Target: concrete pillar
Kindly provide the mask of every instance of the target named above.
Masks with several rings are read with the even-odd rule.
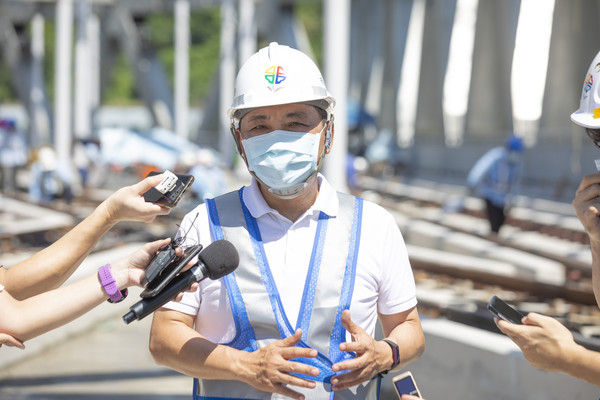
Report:
[[[415,98],[416,110],[415,137],[421,138],[428,141],[445,145],[444,135],[443,114],[444,80],[448,57],[453,25],[452,25],[456,7],[456,1],[444,1],[442,2],[427,2],[425,13],[423,18],[424,28],[421,47],[420,70],[418,86],[418,93]]]
[[[512,130],[512,114],[510,98],[510,74],[515,35],[519,9],[519,1],[490,2],[482,0],[478,7],[475,43],[474,43],[469,106],[467,117],[465,141],[474,140],[479,141],[496,136],[503,137]]]
[[[90,79],[89,86],[90,93],[88,95],[91,112],[91,127],[93,131],[93,119],[94,115],[101,103],[101,86],[100,82],[101,76],[101,52],[100,48],[101,36],[101,25],[98,15],[94,14],[92,10],[88,17],[87,24],[88,49],[89,65],[90,69],[88,75]]]
[[[175,108],[175,131],[177,136],[181,138],[187,139],[189,135],[189,53],[190,31],[189,23],[190,15],[190,7],[189,0],[176,0],[174,14],[175,12],[175,74],[174,78],[175,84],[174,96]]]
[[[392,0],[381,2],[381,7],[382,19],[380,23],[381,27],[379,30],[382,46],[383,57],[385,61],[383,72],[383,79],[380,96],[381,98],[379,124],[380,129],[392,132],[397,132],[398,126],[397,111],[398,89],[401,81],[402,65],[405,54],[407,42],[407,32],[411,16],[412,2],[400,2]]]
[[[219,149],[224,161],[228,166],[233,162],[233,147],[234,143],[230,131],[231,122],[227,114],[227,110],[231,105],[233,97],[234,87],[236,72],[235,49],[235,38],[236,30],[234,0],[223,0],[221,4],[221,19],[222,17],[220,52],[221,56],[220,69],[220,90],[219,97],[220,101],[219,114]]]
[[[356,11],[356,23],[352,24],[355,30],[357,26],[365,26],[366,30],[365,37],[358,43],[362,43],[362,47],[357,52],[359,57],[367,59],[364,72],[363,84],[364,88],[361,94],[361,101],[367,112],[381,119],[382,105],[382,89],[384,81],[384,73],[386,58],[383,38],[385,34],[382,28],[384,24],[386,8],[384,2],[372,2],[368,0],[365,2],[361,2]],[[366,23],[358,23],[364,18],[366,18]],[[367,55],[361,54],[363,50]]]
[[[73,24],[73,4],[72,0],[58,0],[56,7],[56,50],[55,91],[54,95],[55,99],[55,123],[54,134],[55,148],[59,162],[64,163],[68,162],[70,157],[72,136],[71,127],[72,110],[71,105],[71,77],[72,57],[71,53]]]
[[[600,26],[597,22],[600,14],[600,4],[596,2],[588,2],[565,0],[556,0],[555,7],[552,37],[548,63],[543,113],[540,122],[540,139],[546,141],[559,142],[563,144],[570,144],[571,135],[564,135],[577,125],[573,124],[565,113],[573,112],[578,108],[584,77],[590,63],[600,49],[597,42],[588,39],[600,36]],[[578,127],[577,138],[587,138],[582,128]]]
[[[397,107],[397,141],[399,146],[403,148],[412,146],[415,134],[419,88],[424,27],[426,4],[425,0],[413,0],[402,67],[400,84],[398,88]]]
[[[145,15],[135,15],[124,5],[116,4],[113,9],[115,22],[119,24],[121,30],[119,38],[123,50],[135,75],[136,87],[140,97],[146,104],[152,115],[154,124],[169,130],[174,130],[174,118],[173,91],[169,84],[166,73],[155,48],[148,40],[145,30]]]
[[[256,12],[256,7],[255,0],[239,0],[239,18],[238,31],[239,65],[241,65],[257,51],[257,35]]]
[[[75,74],[74,97],[73,109],[74,113],[74,133],[77,138],[90,138],[92,131],[92,79],[92,71],[91,67],[92,63],[90,48],[90,38],[88,35],[88,24],[90,13],[90,5],[87,0],[78,0],[76,12],[76,22],[75,65]]]
[[[36,13],[32,19],[31,24],[31,67],[30,71],[31,75],[31,86],[29,94],[30,138],[32,148],[36,148],[42,145],[50,144],[51,138],[51,122],[47,107],[47,103],[44,82],[43,64],[44,60],[44,30],[45,20],[41,13]]]
[[[326,0],[324,4],[324,60],[325,64],[324,71],[324,78],[329,91],[338,100],[334,111],[335,117],[333,150],[325,159],[324,172],[329,180],[338,191],[348,191],[346,175],[346,165],[348,141],[347,107],[348,93],[349,62],[350,44],[350,0]]]

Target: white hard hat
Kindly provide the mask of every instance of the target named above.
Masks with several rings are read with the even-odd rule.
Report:
[[[600,51],[592,62],[585,77],[581,97],[579,109],[571,114],[571,120],[576,123],[586,128],[596,129],[600,127]]]
[[[46,146],[43,147],[38,150],[38,160],[43,172],[44,171],[55,171],[58,165],[58,160],[55,152],[53,148]]]
[[[306,103],[314,105],[327,111],[329,116],[335,103],[335,99],[327,90],[322,76],[316,64],[305,54],[295,49],[273,42],[266,47],[261,49],[247,60],[241,68],[236,79],[234,96],[232,105],[228,111],[230,119],[236,125],[245,113],[259,107],[296,103]]]

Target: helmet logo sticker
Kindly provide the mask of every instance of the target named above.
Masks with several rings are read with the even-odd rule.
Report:
[[[270,66],[265,72],[265,78],[269,84],[279,84],[286,80],[286,76],[284,70],[282,66]]]
[[[591,88],[593,84],[593,75],[589,73],[585,80],[584,85],[584,92],[587,93]]]

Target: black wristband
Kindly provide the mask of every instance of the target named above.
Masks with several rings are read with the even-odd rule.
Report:
[[[382,374],[386,374],[391,370],[392,370],[397,367],[400,363],[399,347],[396,343],[388,339],[381,340],[385,342],[391,347],[392,351],[393,362],[391,367],[387,370],[382,372]]]

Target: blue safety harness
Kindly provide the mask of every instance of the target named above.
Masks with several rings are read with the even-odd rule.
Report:
[[[341,313],[350,307],[356,273],[356,263],[359,250],[363,199],[338,192],[340,211],[337,217],[332,218],[320,211],[296,327],[292,326],[286,315],[266,256],[260,231],[256,220],[243,203],[243,189],[206,200],[212,241],[226,239],[232,242],[240,254],[240,268],[223,278],[226,287],[236,329],[236,335],[227,345],[237,349],[252,352],[273,342],[293,335],[297,328],[302,329],[302,339],[298,346],[317,349],[317,358],[294,359],[319,369],[318,377],[297,375],[320,383],[325,392],[315,398],[315,392],[308,392],[307,398],[334,399],[357,398],[364,398],[368,386],[375,383],[378,398],[380,379],[364,383],[355,395],[362,393],[361,397],[355,397],[349,390],[337,392],[327,391],[331,377],[335,375],[331,368],[334,363],[353,358],[354,354],[340,351],[339,346],[345,339],[346,331],[341,322]],[[240,382],[202,381],[194,380],[194,400],[227,399],[276,399],[278,395],[258,391]],[[227,397],[213,397],[213,389]],[[243,397],[229,397],[230,389],[238,396],[243,393]],[[244,385],[245,389],[231,389],[230,383],[234,386]],[[347,249],[346,256],[339,252],[345,245]],[[270,304],[270,310],[255,305]],[[320,312],[314,312],[315,306]],[[299,391],[303,388],[293,388]]]

